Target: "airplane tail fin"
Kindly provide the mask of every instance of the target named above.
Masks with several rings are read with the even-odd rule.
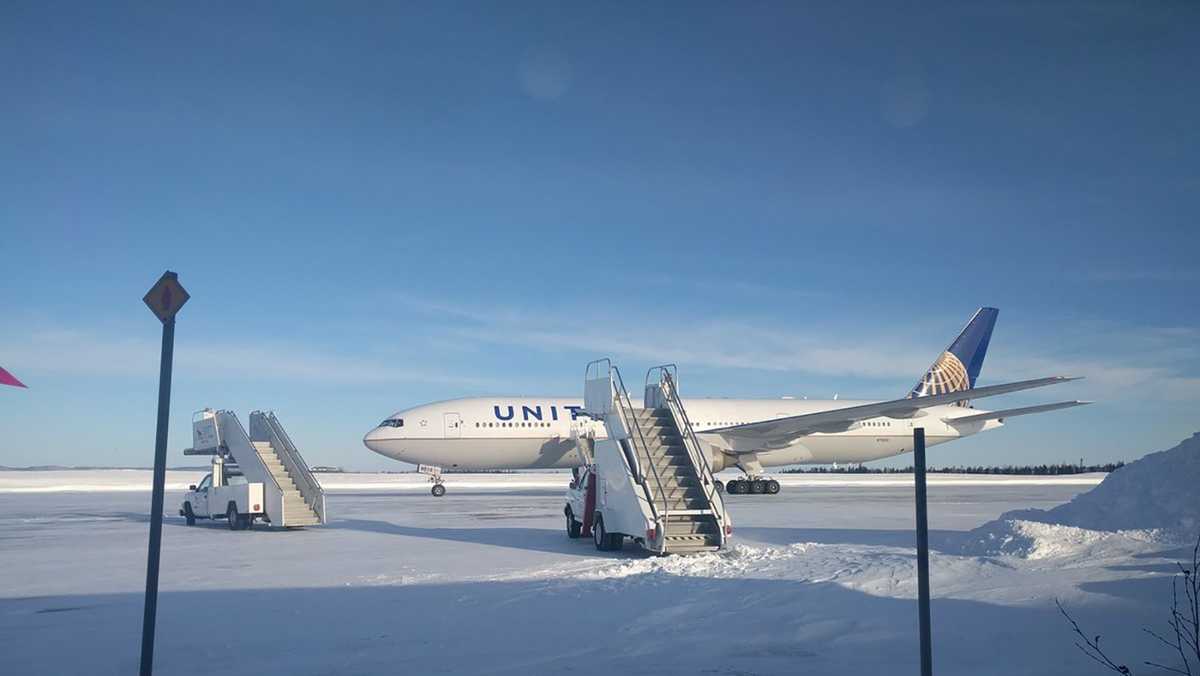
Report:
[[[998,308],[982,307],[977,311],[958,336],[938,358],[908,394],[910,398],[961,391],[974,387],[983,363],[998,314]],[[963,406],[967,406],[968,402],[959,402]]]

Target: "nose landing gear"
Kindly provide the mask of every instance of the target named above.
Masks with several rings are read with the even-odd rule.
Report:
[[[418,473],[429,475],[429,480],[433,485],[431,488],[431,494],[435,497],[442,497],[446,492],[442,475],[442,467],[423,465],[418,465]]]

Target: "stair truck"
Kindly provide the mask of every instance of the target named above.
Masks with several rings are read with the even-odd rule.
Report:
[[[620,550],[627,538],[654,554],[707,552],[720,549],[732,534],[732,523],[714,479],[708,457],[696,437],[675,388],[675,365],[664,365],[648,370],[643,407],[633,407],[618,369],[606,358],[589,363],[585,375],[585,398],[583,414],[604,422],[607,439],[580,438],[581,453],[591,461],[575,470],[564,509],[568,538],[591,537],[598,551]]]
[[[245,431],[234,412],[206,408],[193,415],[193,447],[184,450],[185,455],[213,455],[213,473],[192,490],[186,496],[180,512],[191,525],[196,518],[230,518],[230,501],[220,505],[218,496],[237,494],[232,499],[236,514],[230,528],[248,527],[257,519],[273,527],[291,528],[324,524],[327,518],[324,491],[273,412],[254,411],[250,415],[250,434]],[[207,517],[199,512],[201,500],[209,511]],[[246,492],[248,502],[241,502],[241,492]]]

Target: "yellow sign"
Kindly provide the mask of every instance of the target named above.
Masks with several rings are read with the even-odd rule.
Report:
[[[164,323],[173,318],[190,297],[178,280],[176,272],[166,271],[143,299],[145,303],[156,316]]]

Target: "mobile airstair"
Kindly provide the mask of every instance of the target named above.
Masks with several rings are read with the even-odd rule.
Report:
[[[288,528],[326,524],[325,493],[273,412],[254,411],[249,415],[250,431],[248,435],[235,413],[225,410],[204,409],[193,416],[193,447],[184,451],[185,455],[207,455],[218,454],[232,458],[249,482],[263,483],[266,520],[271,526]]]
[[[604,422],[608,438],[594,440],[593,465],[598,480],[591,524],[597,546],[604,549],[618,548],[623,537],[631,537],[647,550],[659,554],[713,551],[722,547],[733,528],[715,484],[708,455],[696,437],[676,389],[675,365],[656,366],[647,372],[643,407],[633,407],[619,371],[607,358],[589,363],[585,375],[585,412],[591,417]]]

